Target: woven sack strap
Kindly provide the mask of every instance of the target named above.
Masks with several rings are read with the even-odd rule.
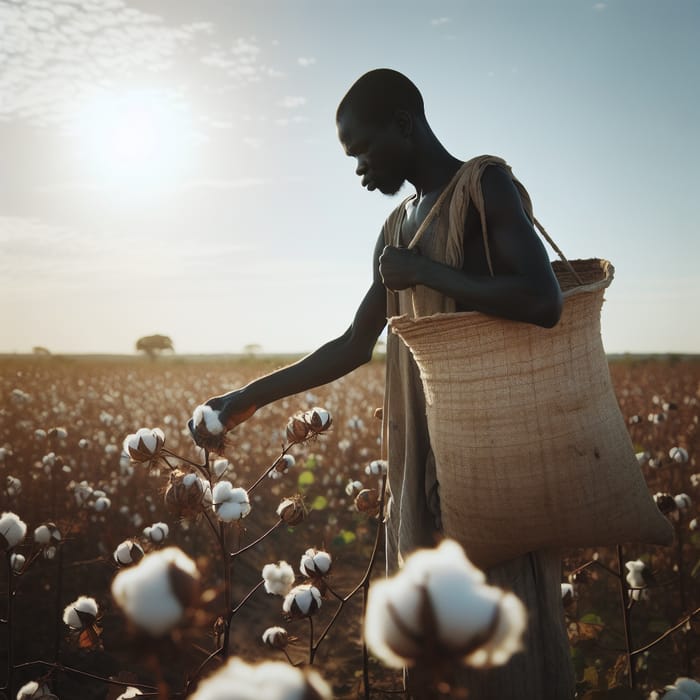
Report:
[[[417,245],[432,221],[437,215],[442,205],[458,180],[462,174],[462,169],[460,168],[449,183],[442,192],[414,235],[406,248],[411,249]],[[549,235],[537,219],[533,216],[533,222],[536,228],[542,235],[552,248],[560,257],[579,284],[584,284],[569,261],[561,250]],[[489,271],[492,278],[494,275],[487,235],[485,222],[482,218],[482,232]]]

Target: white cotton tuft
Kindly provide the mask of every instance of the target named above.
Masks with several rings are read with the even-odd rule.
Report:
[[[203,424],[208,433],[212,435],[221,435],[224,431],[225,427],[221,422],[219,418],[221,412],[215,410],[209,405],[204,404],[196,407],[193,413],[192,419],[195,429],[200,428]]]
[[[129,686],[125,691],[116,698],[116,700],[131,700],[139,696],[143,695],[142,691],[137,688]]]
[[[249,498],[245,489],[238,487],[234,487],[229,481],[220,481],[214,487],[212,491],[212,508],[218,519],[224,522],[230,522],[242,519],[250,513],[251,508]]]
[[[332,696],[331,689],[317,672],[309,669],[303,670],[282,662],[266,662],[256,665],[250,665],[235,656],[216,672],[201,682],[190,700],[304,700],[311,697],[321,700],[331,700]]]
[[[264,587],[267,593],[275,595],[286,596],[293,587],[295,576],[293,569],[286,561],[281,561],[277,564],[268,564],[263,567],[262,572],[262,577],[264,581]]]
[[[8,550],[13,548],[19,544],[24,538],[26,534],[27,528],[26,524],[13,512],[4,512],[0,517],[0,550]]]
[[[98,606],[95,599],[87,596],[81,596],[65,608],[63,614],[63,622],[68,626],[74,629],[82,629],[87,625],[92,623],[96,619],[98,612]]]
[[[436,549],[419,550],[408,557],[403,568],[393,577],[370,586],[364,625],[365,639],[369,649],[388,666],[398,668],[413,664],[421,657],[438,654],[460,658],[474,666],[502,665],[521,647],[526,618],[524,607],[518,598],[486,583],[484,574],[468,560],[459,544],[445,539]]]
[[[135,566],[120,572],[115,578],[112,584],[112,595],[128,619],[136,626],[155,636],[163,635],[180,622],[184,615],[186,608],[193,602],[197,589],[199,575],[194,562],[177,547],[169,547],[162,550],[148,554]]]

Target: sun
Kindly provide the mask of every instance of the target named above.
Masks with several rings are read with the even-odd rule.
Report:
[[[170,181],[187,168],[193,137],[190,111],[185,103],[161,91],[140,89],[115,93],[105,92],[87,99],[76,112],[72,131],[77,141],[76,145],[84,165],[92,175],[100,179],[130,184],[141,189],[146,184],[157,185]]]

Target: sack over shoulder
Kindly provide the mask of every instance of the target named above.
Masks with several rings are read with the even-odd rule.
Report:
[[[673,528],[655,505],[640,470],[626,426],[615,397],[600,334],[600,315],[604,291],[613,279],[614,268],[607,260],[571,261],[580,281],[561,263],[552,263],[565,296],[561,320],[552,330],[473,312],[440,314],[418,318],[403,316],[390,318],[390,328],[408,345],[419,367],[425,393],[431,445],[436,459],[444,534],[458,540],[474,563],[485,568],[530,551],[551,547],[599,546],[632,542],[668,545],[673,541]]]

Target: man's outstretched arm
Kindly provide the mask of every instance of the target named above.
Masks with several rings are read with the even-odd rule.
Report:
[[[258,408],[285,397],[328,383],[350,372],[371,359],[375,344],[386,323],[386,291],[378,271],[378,260],[383,247],[383,236],[379,237],[374,254],[374,276],[372,284],[359,306],[352,324],[342,335],[327,343],[297,362],[253,381],[246,386],[223,395],[211,398],[206,403],[215,410],[220,411],[219,419],[228,430],[252,415]]]

